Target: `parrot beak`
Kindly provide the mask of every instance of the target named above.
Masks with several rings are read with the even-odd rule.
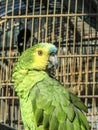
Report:
[[[58,59],[56,54],[52,53],[49,57],[48,62],[46,69],[46,70],[51,77],[54,77],[56,69],[57,69],[58,65]]]

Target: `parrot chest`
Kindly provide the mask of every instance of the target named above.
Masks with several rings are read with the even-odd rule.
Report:
[[[36,122],[34,116],[32,105],[32,103],[29,97],[28,98],[22,99],[20,99],[21,112],[22,118],[24,124],[25,130],[36,130]]]

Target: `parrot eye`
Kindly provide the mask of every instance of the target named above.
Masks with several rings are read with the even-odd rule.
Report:
[[[39,56],[43,55],[43,51],[41,50],[39,50],[38,53],[38,55],[41,55]]]

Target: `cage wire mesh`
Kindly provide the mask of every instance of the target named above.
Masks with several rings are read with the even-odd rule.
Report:
[[[11,76],[15,63],[23,51],[33,45],[39,42],[51,42],[58,47],[58,53],[59,65],[55,75],[56,79],[60,81],[66,88],[68,88],[80,97],[88,108],[88,112],[86,115],[91,127],[91,130],[98,130],[98,23],[98,0],[27,0],[0,0],[0,122],[6,124],[19,130],[23,130],[23,126],[20,114],[20,109],[19,105],[18,98],[13,89],[13,84]]]

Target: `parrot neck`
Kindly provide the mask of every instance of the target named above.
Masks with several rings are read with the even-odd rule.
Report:
[[[32,87],[34,87],[34,85],[38,82],[42,81],[47,75],[48,77],[48,74],[44,71],[30,70],[31,71],[23,70],[19,70],[15,72],[14,71],[13,77],[15,92],[16,90],[17,94],[20,98],[24,98],[27,97]]]

